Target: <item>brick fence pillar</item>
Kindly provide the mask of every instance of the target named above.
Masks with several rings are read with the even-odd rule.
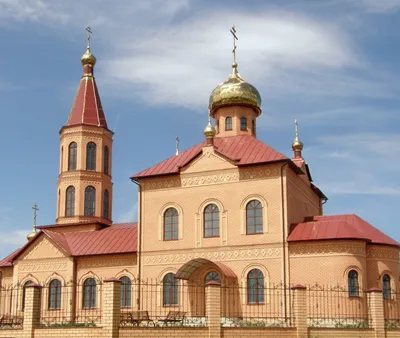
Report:
[[[34,329],[40,325],[41,303],[41,293],[42,289],[41,285],[36,284],[32,284],[26,287],[25,292],[25,307],[24,311],[23,332],[23,338],[29,338],[34,337]]]
[[[291,288],[293,292],[294,310],[293,308],[294,316],[294,324],[297,330],[297,338],[308,338],[307,311],[307,306],[306,287],[301,285],[297,285]]]
[[[372,322],[372,326],[374,329],[376,338],[385,338],[385,329],[384,310],[383,303],[382,290],[377,288],[372,288],[367,290],[368,294],[369,316]]]
[[[220,321],[221,311],[221,292],[220,283],[215,281],[210,281],[206,286],[206,307],[207,323],[209,330],[209,338],[221,338],[221,325]]]
[[[119,334],[120,318],[120,305],[121,285],[121,281],[114,278],[104,280],[103,308],[102,317],[102,324],[105,338],[118,338]]]

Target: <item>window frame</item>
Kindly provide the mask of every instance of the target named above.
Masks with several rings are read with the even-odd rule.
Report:
[[[216,238],[220,237],[221,222],[220,218],[220,214],[221,212],[218,205],[214,203],[209,203],[204,207],[203,212],[203,238]],[[206,230],[211,230],[212,235],[206,235]],[[217,211],[212,210],[208,212],[209,208],[213,207],[214,206]],[[209,221],[207,216],[207,214],[211,214],[211,218]],[[217,234],[214,233],[216,228],[217,230]],[[209,226],[209,222],[211,222],[211,226]],[[213,226],[216,224],[218,226]]]
[[[109,149],[107,145],[104,146],[103,159],[103,170],[104,174],[109,175]]]
[[[232,123],[232,118],[231,116],[227,116],[225,119],[225,131],[229,131],[233,130]],[[231,127],[228,127],[229,126]]]
[[[65,216],[67,217],[71,217],[75,216],[75,206],[76,194],[76,190],[74,186],[73,185],[69,185],[66,190],[65,207]]]
[[[247,118],[245,116],[241,116],[240,119],[240,130],[243,131],[247,131]]]
[[[163,241],[168,241],[179,240],[179,213],[177,209],[173,207],[169,207],[164,211],[163,216]],[[175,211],[175,215],[168,215],[166,214],[170,211]],[[170,238],[166,238],[167,233],[171,234]],[[166,231],[166,226],[170,226],[170,230]],[[170,224],[166,224],[169,219]]]
[[[265,290],[264,285],[265,281],[265,277],[262,271],[257,268],[252,268],[247,274],[246,278],[247,286],[246,290],[247,300],[247,305],[256,305],[265,304]],[[257,292],[252,292],[252,284],[254,284],[254,288]],[[250,300],[253,298],[254,296],[254,300]]]
[[[96,160],[97,146],[95,142],[91,141],[87,143],[86,148],[86,170],[89,171],[96,171]]]
[[[205,275],[204,280],[205,285],[212,281],[219,283],[221,283],[221,279],[219,274],[218,272],[213,270],[214,271],[210,271]]]
[[[257,199],[252,199],[246,203],[245,210],[246,233],[246,235],[252,235],[263,234],[264,232],[264,224],[263,215],[264,211],[263,209],[264,207],[262,202]],[[255,202],[257,205],[253,207],[252,211],[254,212],[254,216],[249,216],[249,208],[250,204],[254,204]],[[249,231],[249,219],[252,219],[254,223],[252,226],[254,229],[254,231]],[[261,218],[261,231],[257,231],[257,225],[258,227],[257,220],[259,218]],[[257,213],[257,209],[261,211],[261,216],[257,216],[256,211]]]
[[[73,171],[77,170],[77,153],[78,151],[76,142],[71,142],[68,147],[68,166],[67,171]]]
[[[95,216],[96,210],[96,188],[92,186],[88,186],[85,188],[84,195],[84,216]],[[89,199],[90,196],[93,196],[93,199]],[[93,206],[88,205],[90,202],[92,205]],[[90,189],[90,193],[89,191]]]
[[[97,283],[95,279],[96,278],[89,277],[84,281],[83,286],[82,305],[82,309],[89,310],[97,309]],[[88,306],[86,306],[86,303],[88,303]],[[86,298],[89,297],[88,299]]]
[[[109,192],[106,188],[103,193],[103,218],[109,219],[109,205],[110,207],[109,200]]]
[[[121,283],[120,302],[120,307],[123,308],[132,308],[132,282],[130,278],[126,276],[123,276],[119,278],[119,279]]]
[[[353,269],[351,269],[348,273],[347,275],[348,279],[348,296],[351,297],[359,297],[359,288],[360,290],[359,283],[359,275],[357,270]]]
[[[178,287],[179,289],[178,281],[175,277],[175,273],[168,273],[163,277],[162,284],[162,304],[164,307],[177,306],[179,305],[178,292],[179,292]],[[171,301],[172,298],[172,303]]]
[[[388,273],[384,273],[382,277],[382,295],[384,300],[390,300],[391,298],[392,293],[391,286],[391,277]],[[385,278],[386,277],[388,278]]]
[[[60,310],[61,308],[62,285],[61,281],[57,279],[54,279],[50,281],[48,289],[49,289],[48,300],[48,310]]]

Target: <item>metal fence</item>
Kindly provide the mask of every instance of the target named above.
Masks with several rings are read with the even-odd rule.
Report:
[[[202,327],[207,325],[207,319],[205,309],[206,296],[204,285],[193,281],[180,280],[174,279],[161,281],[148,279],[140,282],[136,280],[126,283],[121,283],[121,326],[183,326]]]
[[[14,286],[2,287],[0,289],[0,329],[21,328],[23,324],[24,310],[25,305],[24,300],[25,290],[22,285],[18,284]]]
[[[400,291],[391,290],[391,292],[389,293],[384,294],[384,310],[385,326],[386,328],[395,329],[400,329]]]
[[[69,284],[63,285],[59,283],[49,285],[42,288],[41,310],[40,323],[44,327],[55,326],[96,326],[101,322],[101,318],[103,302],[103,284],[90,279],[89,282],[81,285]]]
[[[308,326],[313,327],[357,328],[366,328],[370,327],[370,320],[368,314],[368,299],[366,291],[359,289],[354,289],[350,290],[341,286],[333,286],[315,284],[307,286],[307,297],[308,307],[307,311],[308,317]]]
[[[265,286],[261,285],[241,286],[237,285],[225,286],[221,287],[221,326],[226,327],[288,327],[292,326],[292,314],[293,306],[291,289],[281,284]]]

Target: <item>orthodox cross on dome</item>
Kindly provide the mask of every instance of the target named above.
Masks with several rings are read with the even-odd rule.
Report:
[[[298,126],[298,122],[296,118],[294,122],[295,124],[295,138],[298,139],[299,137]]]
[[[179,140],[180,142],[178,135],[175,140],[176,140],[176,155],[180,154],[179,153]]]
[[[90,26],[87,26],[85,30],[86,30],[86,37],[87,45],[87,49],[90,49],[90,42],[92,31]]]
[[[39,209],[36,203],[35,203],[33,207],[32,208],[34,211],[33,220],[33,224],[34,228],[36,227],[37,213],[38,210],[39,212]]]
[[[236,30],[235,25],[233,25],[230,31],[233,37],[233,51],[232,49],[233,57],[233,63],[236,64],[236,48],[237,48],[236,44],[236,40],[238,40],[238,38],[236,34]]]

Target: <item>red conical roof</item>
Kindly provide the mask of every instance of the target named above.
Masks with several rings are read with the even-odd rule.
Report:
[[[95,79],[93,75],[93,70],[96,60],[88,48],[81,60],[83,65],[84,73],[81,79],[75,99],[67,122],[67,126],[78,125],[83,124],[107,128],[107,124],[97,87]]]

